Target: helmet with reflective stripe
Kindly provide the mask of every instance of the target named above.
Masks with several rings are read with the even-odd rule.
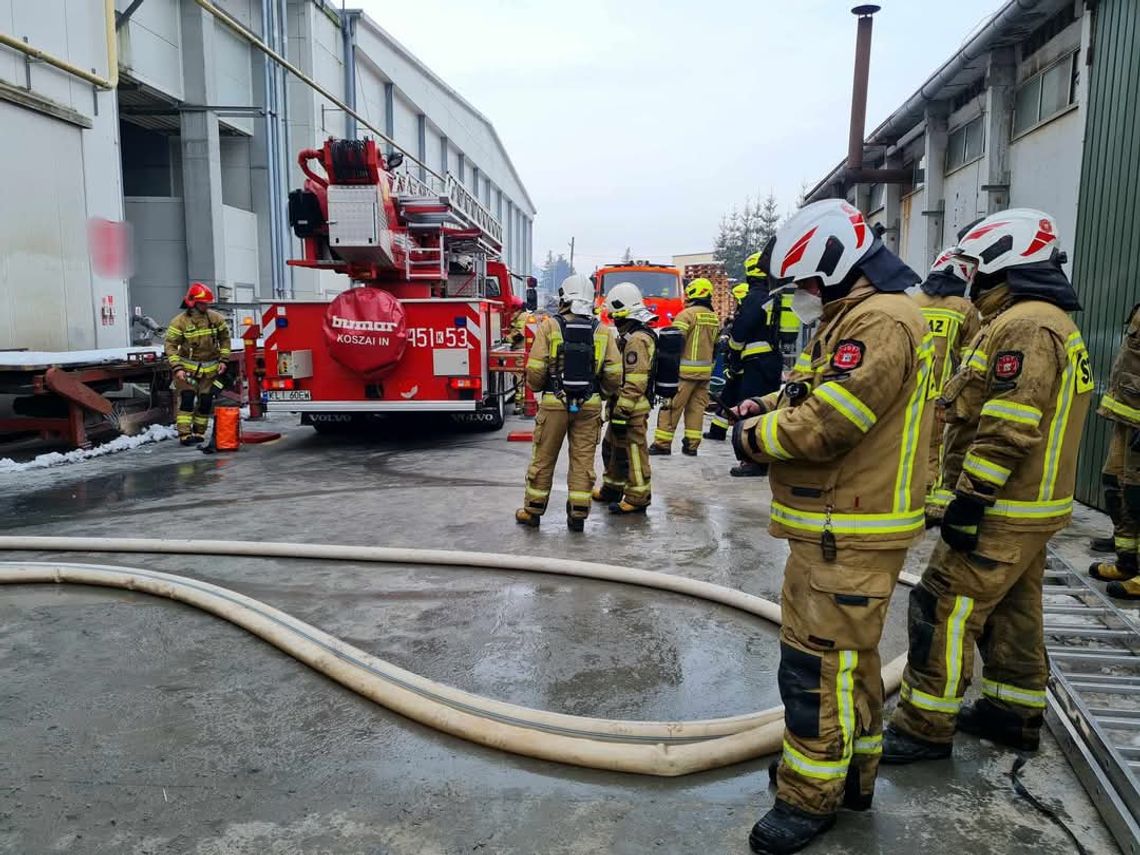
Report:
[[[859,210],[843,199],[829,199],[807,205],[794,214],[777,232],[772,254],[771,273],[777,280],[789,279],[796,283],[819,277],[825,289],[841,284],[856,266],[878,246],[875,235]]]
[[[744,263],[744,270],[746,277],[755,278],[766,278],[768,274],[766,267],[762,262],[763,251],[758,251],[747,257]]]
[[[622,282],[613,286],[605,298],[604,307],[608,314],[617,321],[630,319],[646,323],[652,322],[656,317],[644,304],[642,294],[635,284]]]
[[[988,216],[967,229],[952,252],[976,263],[977,273],[990,274],[1010,268],[1050,261],[1059,249],[1058,232],[1055,219],[1048,214],[1034,209],[1021,208],[1002,211]]]
[[[193,282],[190,285],[184,299],[186,305],[191,306],[197,303],[211,303],[215,302],[215,296],[212,290],[207,286],[200,282]]]
[[[748,293],[750,289],[748,282],[743,282],[736,285],[732,288],[732,296],[738,301],[742,301]]]
[[[701,277],[693,280],[685,287],[685,297],[690,300],[696,300],[707,299],[712,296],[714,288],[713,284],[709,279]]]

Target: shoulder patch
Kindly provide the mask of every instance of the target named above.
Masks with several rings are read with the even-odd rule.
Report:
[[[863,342],[851,338],[839,341],[831,358],[831,365],[834,369],[845,372],[853,370],[861,365],[865,351],[865,346]]]
[[[1020,375],[1024,356],[1021,351],[1001,351],[996,354],[993,361],[993,376],[999,380],[1012,380]]]
[[[626,353],[625,360],[626,364],[633,365],[638,361],[638,357],[637,353],[631,350]]]

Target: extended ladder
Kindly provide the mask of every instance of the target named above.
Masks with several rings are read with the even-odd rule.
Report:
[[[1075,570],[1057,554],[1051,553],[1045,573],[1044,600],[1046,648],[1052,665],[1045,719],[1123,852],[1140,854],[1140,649],[1140,625],[1135,614],[1119,608],[1084,575]]]
[[[480,254],[497,258],[502,252],[502,224],[450,172],[443,181],[433,176],[424,181],[406,172],[393,175],[393,192],[398,212],[409,231],[433,250],[438,246],[441,251],[425,253],[419,266],[410,266],[408,272],[409,278],[441,278],[435,274],[441,267],[446,278],[446,252]]]

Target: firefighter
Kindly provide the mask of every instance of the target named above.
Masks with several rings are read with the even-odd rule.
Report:
[[[1102,476],[1106,505],[1114,527],[1113,543],[1116,556],[1115,562],[1095,562],[1089,568],[1090,576],[1110,583],[1107,588],[1108,595],[1123,599],[1140,599],[1140,563],[1137,558],[1140,551],[1140,304],[1133,307],[1127,322],[1127,330],[1113,366],[1108,391],[1102,396],[1097,413],[1111,422],[1113,430]]]
[[[216,300],[212,290],[201,282],[194,282],[189,287],[183,301],[183,310],[170,321],[165,334],[165,355],[173,371],[173,387],[178,393],[176,424],[179,440],[183,446],[203,442],[212,411],[214,391],[222,385],[220,379],[227,369],[226,361],[231,353],[231,333],[225,318],[209,306]]]
[[[1048,671],[1043,635],[1042,592],[1047,543],[1071,518],[1078,449],[1093,386],[1089,357],[1079,331],[1067,313],[1081,309],[1076,295],[1063,270],[1055,221],[1050,215],[1027,208],[994,213],[969,229],[953,251],[970,264],[970,296],[982,315],[984,328],[942,395],[958,421],[969,426],[970,441],[941,526],[941,536],[919,585],[911,591],[909,611],[909,655],[897,707],[884,737],[883,762],[901,763],[949,757],[956,728],[1020,750],[1038,749]],[[984,661],[981,700],[964,707],[961,702],[973,675],[975,642]]]
[[[937,257],[916,298],[934,337],[932,396],[940,396],[948,380],[957,370],[962,358],[980,329],[980,317],[976,308],[964,295],[968,286],[969,264],[953,254],[951,247]],[[945,426],[945,411],[936,405],[930,443],[927,476],[926,520],[929,528],[939,523],[947,503],[953,498],[953,493],[943,484],[943,438]],[[952,460],[951,476],[956,478],[960,468],[960,460]]]
[[[651,502],[651,471],[647,436],[652,391],[651,387],[657,340],[649,325],[657,318],[644,304],[640,290],[632,283],[618,283],[610,291],[605,300],[605,309],[617,327],[623,368],[622,384],[618,394],[608,403],[609,421],[602,447],[604,470],[602,486],[593,492],[593,500],[607,504],[610,512],[616,514],[644,513]]]
[[[706,278],[697,278],[687,285],[685,291],[686,308],[676,316],[671,325],[685,334],[685,344],[681,365],[680,384],[676,395],[660,409],[653,443],[648,450],[651,455],[669,455],[676,428],[683,418],[684,430],[681,448],[683,454],[695,457],[703,435],[703,421],[709,398],[708,388],[711,379],[714,350],[720,326],[720,319],[712,309],[713,283]]]
[[[563,281],[559,290],[559,314],[544,318],[538,327],[526,364],[526,384],[537,394],[541,394],[533,434],[532,459],[527,471],[524,506],[515,512],[517,523],[537,528],[548,504],[555,465],[564,440],[568,438],[569,451],[567,524],[570,531],[582,531],[590,509],[591,493],[595,478],[594,461],[600,436],[602,397],[612,395],[621,384],[622,372],[620,356],[611,328],[601,325],[593,315],[593,286],[587,277],[576,273]]]
[[[511,297],[512,316],[510,322],[510,329],[509,342],[511,350],[523,350],[525,346],[526,325],[534,320],[534,316],[526,308],[522,298],[516,295]],[[525,370],[514,373],[515,386],[514,405],[514,415],[522,415],[524,411]]]
[[[753,827],[749,842],[756,853],[794,853],[832,826],[839,806],[863,811],[871,806],[879,758],[883,701],[878,646],[891,595],[909,546],[924,531],[925,451],[931,419],[926,411],[933,346],[923,315],[905,291],[920,279],[874,235],[860,212],[843,200],[831,199],[804,206],[776,234],[771,268],[794,282],[793,306],[801,322],[819,325],[784,389],[739,404],[732,442],[738,457],[769,467],[772,495],[769,532],[790,542],[782,594],[783,619],[778,683],[785,710],[784,748],[774,772],[777,791],[774,807]]]

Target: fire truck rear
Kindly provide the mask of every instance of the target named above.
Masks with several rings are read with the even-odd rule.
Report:
[[[600,309],[605,297],[616,284],[627,282],[636,285],[642,293],[645,304],[658,316],[653,327],[663,327],[669,325],[674,317],[684,309],[681,272],[676,267],[651,263],[647,261],[634,261],[626,263],[605,265],[597,269],[592,276],[595,286],[596,304]]]
[[[501,260],[501,224],[453,178],[423,180],[396,171],[402,155],[381,156],[374,141],[328,140],[321,149],[304,149],[297,159],[307,178],[303,189],[290,193],[289,222],[303,243],[303,258],[289,261],[290,265],[347,275],[353,285],[330,300],[276,300],[266,306],[260,319],[264,358],[263,397],[268,409],[301,413],[304,422],[319,428],[377,413],[445,413],[497,429],[503,424],[504,397],[509,391],[504,368],[517,366],[519,359],[503,357],[511,316],[518,303],[510,274]]]

